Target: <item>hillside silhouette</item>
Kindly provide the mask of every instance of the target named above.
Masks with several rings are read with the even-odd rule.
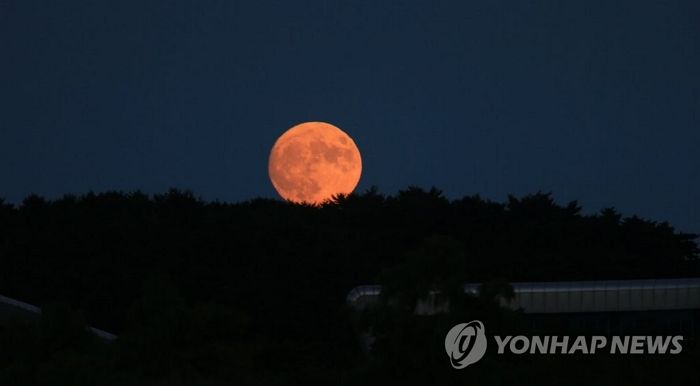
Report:
[[[504,283],[508,282],[691,277],[700,275],[696,235],[678,232],[670,224],[623,216],[611,208],[585,216],[576,202],[557,204],[551,194],[538,193],[497,203],[474,195],[449,201],[438,189],[408,188],[391,197],[373,190],[336,198],[319,207],[260,198],[238,203],[199,200],[192,192],[175,190],[152,196],[139,192],[92,193],[49,200],[32,194],[18,206],[0,203],[0,294],[42,306],[46,310],[37,325],[17,321],[0,326],[0,384],[232,384],[369,384],[402,372],[391,363],[379,369],[359,350],[353,318],[344,301],[351,288],[364,284],[384,284],[399,295],[415,290],[414,298],[440,283]],[[87,334],[82,327],[87,323],[119,335],[117,342],[108,345]],[[398,347],[385,347],[385,352],[397,352]],[[443,382],[460,381],[449,376]]]

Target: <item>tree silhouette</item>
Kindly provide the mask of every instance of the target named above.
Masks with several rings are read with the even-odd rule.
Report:
[[[0,321],[0,342],[17,348],[22,358],[45,358],[48,341],[40,338],[42,330],[71,338],[77,348],[56,354],[66,360],[11,361],[6,353],[0,359],[0,384],[47,384],[46,378],[18,376],[56,372],[64,384],[88,384],[98,368],[104,384],[194,383],[317,384],[364,384],[389,380],[409,364],[418,368],[401,374],[405,384],[432,383],[425,373],[452,384],[468,381],[500,382],[480,369],[460,376],[445,371],[441,338],[449,324],[476,316],[490,320],[489,327],[506,329],[519,318],[502,310],[494,300],[508,297],[508,282],[521,281],[620,279],[700,276],[696,235],[677,232],[671,225],[634,217],[624,217],[611,208],[585,216],[576,202],[559,205],[549,193],[539,193],[498,203],[474,195],[449,201],[439,190],[410,187],[391,197],[372,189],[364,193],[339,196],[320,206],[300,205],[266,198],[234,203],[204,201],[190,192],[173,189],[153,197],[141,192],[88,193],[49,200],[33,194],[16,207],[0,200],[0,294],[37,304],[62,303],[82,312],[84,322],[119,335],[117,344],[87,343],[76,335],[33,325]],[[345,304],[346,294],[355,286],[373,283],[385,284],[388,305],[393,298],[399,306],[376,312],[378,344],[374,361],[368,361],[358,347],[354,317]],[[450,303],[449,313],[415,318],[415,304],[433,290]],[[466,296],[460,288],[465,282],[482,283],[482,296]],[[518,361],[512,373],[527,378],[534,370]],[[668,365],[645,364],[634,371],[670,371]],[[407,333],[419,340],[406,340]]]

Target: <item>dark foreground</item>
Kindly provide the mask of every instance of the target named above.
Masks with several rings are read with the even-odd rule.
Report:
[[[539,194],[496,204],[473,196],[449,202],[437,191],[412,188],[388,198],[372,191],[339,199],[319,208],[258,199],[236,204],[200,201],[187,192],[174,191],[153,197],[137,193],[104,193],[47,201],[32,195],[19,207],[0,205],[0,294],[43,306],[44,314],[40,320],[0,317],[0,385],[284,385],[569,384],[698,384],[698,348],[690,339],[679,355],[610,355],[498,356],[490,349],[482,361],[463,370],[452,370],[444,348],[444,336],[452,325],[474,319],[484,320],[492,332],[528,334],[522,314],[497,308],[495,298],[508,295],[508,281],[532,281],[700,277],[697,246],[692,235],[678,233],[669,225],[636,218],[623,218],[611,208],[595,215],[581,215],[577,204],[557,205],[549,195]],[[345,305],[345,296],[354,286],[378,282],[387,288],[386,304],[360,314]],[[446,314],[419,317],[410,312],[416,301],[431,289],[439,289],[455,306]],[[487,283],[482,297],[466,297],[457,290],[463,282]],[[378,339],[372,352],[364,354],[357,335],[371,327]],[[114,343],[104,342],[84,330],[87,323],[120,336]]]

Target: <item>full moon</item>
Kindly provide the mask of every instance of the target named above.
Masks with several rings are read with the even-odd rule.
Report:
[[[287,200],[299,203],[319,204],[337,194],[349,194],[354,190],[361,176],[362,164],[359,150],[350,136],[336,126],[322,122],[305,122],[290,128],[277,139],[270,153],[268,171],[272,184],[281,197]]]

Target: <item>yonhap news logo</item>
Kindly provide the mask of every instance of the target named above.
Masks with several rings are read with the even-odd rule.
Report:
[[[478,319],[467,323],[462,323],[455,326],[448,332],[445,341],[445,348],[450,359],[451,365],[456,369],[461,369],[480,360],[486,352],[487,344],[484,325]]]
[[[683,335],[669,336],[613,336],[609,339],[605,336],[519,336],[493,336],[497,349],[497,354],[511,353],[516,355],[529,354],[594,354],[603,352],[614,355],[641,354],[662,355],[667,354],[674,355],[682,352]],[[479,361],[485,354],[488,344],[484,324],[476,319],[470,322],[458,324],[449,330],[445,339],[445,348],[451,364],[455,369],[462,369]]]

